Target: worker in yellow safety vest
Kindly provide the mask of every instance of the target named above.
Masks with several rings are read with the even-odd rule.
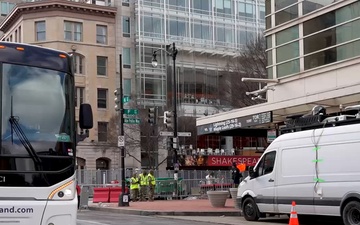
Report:
[[[137,173],[134,173],[130,180],[130,186],[131,200],[133,201],[137,201],[139,197],[139,179]]]
[[[142,174],[139,175],[140,191],[140,201],[144,201],[146,200],[146,196],[148,185],[148,179],[147,172],[145,169]]]
[[[156,184],[156,180],[155,179],[153,170],[150,170],[148,176],[149,188],[148,195],[149,201],[154,201],[154,192]]]

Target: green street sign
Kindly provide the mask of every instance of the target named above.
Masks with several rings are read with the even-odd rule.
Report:
[[[128,96],[124,97],[123,98],[123,103],[128,103],[130,101],[130,97]]]
[[[140,124],[140,119],[128,118],[124,118],[124,123],[129,124]]]
[[[138,110],[136,109],[124,109],[124,114],[131,115],[137,115],[138,114]]]

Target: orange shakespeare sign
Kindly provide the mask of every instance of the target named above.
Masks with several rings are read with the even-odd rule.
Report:
[[[207,166],[227,166],[231,167],[234,162],[237,164],[244,164],[247,166],[255,166],[260,157],[258,156],[208,156],[207,159]]]

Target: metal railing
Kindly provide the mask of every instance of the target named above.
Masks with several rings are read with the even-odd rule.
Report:
[[[190,170],[182,170],[177,173],[179,178],[177,182],[178,192],[177,196],[183,198],[191,196],[199,196],[206,197],[206,192],[210,190],[229,190],[229,188],[235,187],[231,175],[231,171],[211,170],[212,171]],[[89,188],[89,195],[92,196],[93,190],[94,187],[117,186],[121,185],[121,169],[113,170],[77,170],[77,181],[80,186]],[[156,178],[155,196],[161,198],[172,198],[175,194],[175,188],[174,171],[170,170],[165,170],[161,171],[155,170],[154,174]],[[133,171],[126,170],[125,174],[126,178],[130,178]],[[211,173],[213,174],[213,178],[206,180],[206,176]],[[243,174],[243,179],[246,175],[248,174]],[[115,182],[119,180],[119,183]]]

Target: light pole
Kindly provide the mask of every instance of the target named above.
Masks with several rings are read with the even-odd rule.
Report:
[[[157,51],[161,50],[165,52],[170,56],[172,56],[173,64],[173,125],[174,123],[173,130],[173,146],[172,144],[174,159],[173,157],[174,175],[175,185],[174,189],[174,193],[177,198],[178,193],[177,188],[178,173],[177,154],[178,141],[177,139],[178,135],[177,116],[177,91],[176,70],[176,59],[178,51],[174,43],[173,42],[172,47],[172,49],[171,45],[167,45],[165,50],[161,48],[155,51],[154,51],[153,55],[152,64],[153,67],[157,67],[158,63],[156,59],[157,53]],[[167,51],[170,50],[170,49],[171,48],[171,51]]]

